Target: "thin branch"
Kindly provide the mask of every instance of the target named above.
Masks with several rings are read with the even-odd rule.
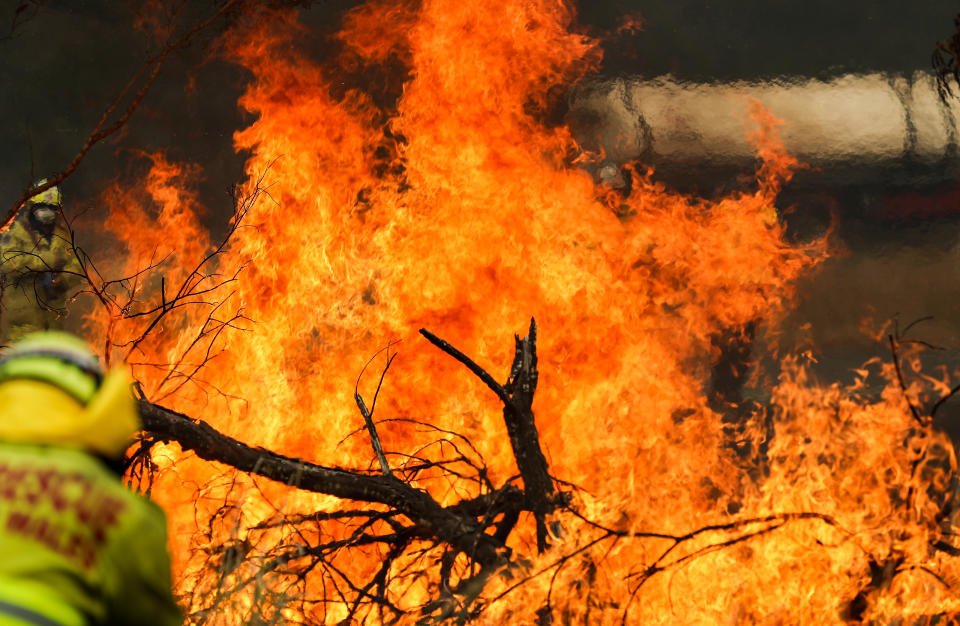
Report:
[[[40,185],[30,187],[21,194],[0,222],[0,230],[4,229],[11,223],[25,203],[33,196],[60,184],[75,171],[92,147],[122,128],[137,109],[155,82],[169,54],[186,43],[195,35],[206,28],[239,0],[228,0],[207,19],[197,24],[177,39],[165,45],[159,54],[147,60],[131,79],[118,96],[105,110],[100,120],[74,158],[63,170]],[[121,116],[112,123],[107,125],[108,120],[120,106],[126,96],[147,70],[152,67],[142,87],[134,95],[131,101]]]
[[[905,327],[902,332],[898,332],[897,338],[899,339],[906,336],[906,335],[913,327],[925,322],[935,320],[934,316],[924,316],[914,320]]]
[[[450,344],[425,329],[421,328],[419,331],[426,339],[464,365],[492,390],[497,394],[501,401],[505,404],[509,404],[511,401],[510,397],[506,390],[487,372],[468,357]]]
[[[937,412],[941,407],[944,404],[953,397],[960,391],[960,383],[949,390],[950,391],[933,405],[930,411],[930,416],[931,420],[936,416]]]
[[[358,376],[355,386],[354,399],[357,406],[362,415],[371,439],[372,446],[378,459],[383,475],[388,476],[392,474],[382,448],[382,444],[373,420],[373,414],[376,405],[376,401],[383,383],[385,376],[397,354],[388,355],[387,362],[381,373],[375,393],[373,402],[369,411],[359,391],[359,384],[365,370],[376,357],[382,352],[389,349],[392,344],[388,344],[385,348],[377,351],[365,365]]]
[[[893,362],[899,385],[913,417],[922,428],[927,426],[927,420],[923,418],[909,397],[906,384],[905,383],[900,365],[896,342],[892,334],[888,336],[891,349]]]

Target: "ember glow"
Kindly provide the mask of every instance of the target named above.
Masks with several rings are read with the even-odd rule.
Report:
[[[296,46],[308,37],[292,13],[257,14],[227,37],[224,53],[251,73],[240,104],[255,120],[235,135],[236,149],[248,152],[246,193],[257,197],[215,263],[225,284],[207,296],[221,307],[168,316],[143,342],[130,346],[151,318],[96,319],[97,332],[126,347],[147,397],[195,417],[245,442],[329,466],[372,468],[376,462],[353,398],[355,380],[371,357],[390,343],[400,356],[387,374],[376,411],[385,448],[399,467],[425,443],[421,421],[468,438],[486,461],[495,485],[517,474],[497,396],[416,333],[425,327],[451,342],[496,376],[505,378],[512,358],[510,338],[537,318],[540,382],[533,409],[552,475],[577,487],[571,506],[549,552],[536,556],[533,518],[523,519],[508,545],[527,558],[521,571],[489,579],[478,624],[532,623],[547,610],[561,623],[824,623],[960,611],[949,585],[960,573],[955,559],[930,547],[939,540],[942,503],[955,462],[949,440],[916,424],[890,365],[880,373],[892,382],[880,400],[808,380],[801,356],[787,354],[765,410],[745,411],[735,429],[708,395],[719,340],[758,325],[772,338],[791,302],[795,282],[826,256],[826,242],[788,243],[777,217],[777,193],[799,164],[781,149],[778,121],[755,102],[743,99],[742,124],[759,157],[755,183],[716,200],[682,196],[657,183],[637,164],[629,198],[597,185],[584,166],[604,157],[584,152],[552,112],[559,93],[599,67],[598,42],[578,33],[573,10],[561,1],[381,1],[354,9],[344,17],[337,62],[317,64]],[[336,588],[321,583],[321,573],[242,586],[227,598],[223,581],[247,577],[260,549],[247,530],[280,512],[292,516],[339,509],[340,500],[224,472],[170,446],[156,447],[153,492],[170,514],[177,577],[187,610],[209,609],[204,623],[239,623],[257,592],[287,602],[284,619],[310,622],[379,621],[375,608],[353,615]],[[212,246],[199,226],[184,174],[159,156],[151,156],[150,198],[134,198],[119,188],[107,196],[116,225],[138,267],[169,256],[164,289],[181,284]],[[387,107],[363,89],[339,89],[347,77],[390,61],[409,68],[401,95]],[[339,557],[335,567],[360,581],[372,578],[385,555],[373,548]],[[412,482],[446,506],[479,493],[425,474]],[[402,610],[420,606],[431,596],[428,582],[415,578],[391,591],[391,601]],[[360,392],[371,399],[383,362],[375,361],[360,382]],[[153,301],[172,298],[160,285],[145,278],[138,288]],[[319,526],[313,541],[337,539],[350,531]],[[735,438],[765,452],[765,461],[737,452]],[[160,213],[147,233],[138,214],[149,209]],[[421,569],[440,569],[439,553],[422,559]],[[677,537],[705,529],[661,557]],[[519,576],[546,572],[513,589]],[[621,534],[595,543],[605,527]],[[220,579],[206,567],[217,556]]]

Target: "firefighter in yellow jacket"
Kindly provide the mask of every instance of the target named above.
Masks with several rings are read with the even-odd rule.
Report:
[[[0,235],[0,289],[2,293],[2,308],[0,320],[5,328],[7,341],[12,341],[31,332],[50,329],[62,329],[66,308],[66,297],[81,281],[81,269],[74,252],[72,239],[62,220],[62,197],[59,188],[54,186],[30,198],[8,230]]]
[[[111,462],[121,458],[140,422],[126,372],[119,369],[103,375],[96,357],[81,339],[63,332],[32,333],[0,353],[0,626],[80,626],[116,624],[172,626],[182,621],[172,596],[164,514],[158,506],[124,487]]]

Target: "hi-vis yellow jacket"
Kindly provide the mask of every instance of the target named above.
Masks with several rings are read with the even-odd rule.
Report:
[[[35,331],[61,328],[66,305],[66,296],[82,282],[80,265],[74,253],[69,232],[59,223],[49,238],[42,235],[30,227],[27,216],[28,211],[24,210],[4,233],[0,234],[0,292],[2,296],[2,309],[0,319],[7,331],[8,340],[13,340]]]
[[[183,622],[172,596],[165,519],[161,508],[124,487],[119,479],[93,452],[110,455],[123,448],[138,423],[135,407],[125,377],[107,376],[96,397],[85,407],[63,391],[40,381],[22,379],[0,382],[0,625],[86,626],[97,624],[135,624],[172,626]]]

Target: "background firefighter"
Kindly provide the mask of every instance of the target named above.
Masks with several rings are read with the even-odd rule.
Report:
[[[0,555],[0,625],[26,624],[64,626],[85,626],[95,624],[154,624],[164,626],[182,623],[172,596],[164,514],[158,506],[125,488],[113,468],[140,424],[127,373],[119,368],[103,375],[96,357],[81,339],[60,331],[30,334],[0,354]]]
[[[29,333],[42,330],[62,329],[66,311],[66,297],[71,289],[79,283],[81,269],[73,250],[72,239],[62,220],[62,196],[58,187],[52,187],[30,199],[6,232],[0,236],[0,290],[2,294],[2,311],[0,315],[0,324],[7,342],[12,341]]]

